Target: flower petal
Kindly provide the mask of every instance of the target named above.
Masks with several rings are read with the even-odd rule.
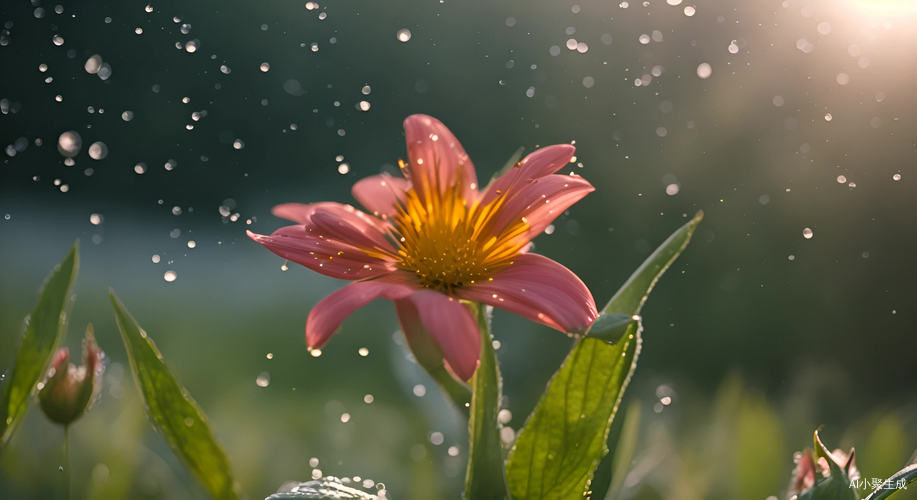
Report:
[[[477,179],[473,164],[462,146],[453,134],[438,120],[430,116],[417,114],[409,116],[404,122],[409,162],[404,170],[405,175],[422,199],[426,193],[438,189],[441,193],[458,182],[462,184],[462,193],[468,201],[474,197],[477,187]]]
[[[332,202],[319,202],[310,204],[296,203],[287,203],[274,206],[271,211],[273,215],[300,224],[309,223],[309,219],[316,209],[323,208],[334,210],[334,208],[343,206],[343,204]]]
[[[354,282],[330,294],[313,307],[308,316],[306,324],[306,344],[311,349],[317,349],[322,347],[350,314],[377,298],[396,300],[409,296],[417,287],[398,273],[392,274],[378,279]]]
[[[381,174],[364,178],[355,183],[352,188],[352,195],[366,208],[375,214],[382,216],[393,216],[397,214],[397,206],[404,197],[404,193],[410,188],[410,182],[405,179],[385,174]]]
[[[385,237],[379,226],[374,222],[378,220],[358,210],[351,212],[336,213],[319,208],[310,217],[312,223],[305,224],[306,232],[321,239],[331,239],[361,249],[372,252],[371,255],[378,253],[389,256],[394,259],[395,249]]]
[[[556,172],[569,163],[575,152],[575,147],[569,144],[557,144],[538,149],[525,157],[515,166],[491,183],[483,196],[482,203],[488,203],[501,194],[511,191],[514,187]]]
[[[513,263],[493,276],[491,280],[483,281],[456,291],[457,295],[463,299],[486,303],[521,315],[535,321],[564,332],[583,333],[597,316],[597,309],[591,293],[582,281],[571,271],[557,262],[537,254],[523,254],[516,257]]]
[[[268,236],[247,231],[248,236],[282,258],[301,264],[315,271],[335,278],[352,280],[373,277],[388,273],[395,269],[395,264],[391,261],[370,256],[358,248],[332,240],[323,240],[308,234],[305,225],[284,226]]]
[[[530,181],[524,185],[517,185],[517,189],[505,193],[506,198],[495,217],[492,230],[497,234],[524,217],[529,227],[522,235],[527,240],[532,239],[544,230],[548,225],[568,208],[595,189],[590,183],[578,175],[564,175],[552,174]]]
[[[477,367],[480,355],[481,339],[477,324],[468,308],[457,299],[430,289],[421,289],[416,291],[407,298],[415,307],[424,328],[430,334],[454,373],[463,380],[469,380]]]

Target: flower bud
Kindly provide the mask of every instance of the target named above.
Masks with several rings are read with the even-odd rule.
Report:
[[[91,323],[87,328],[83,344],[83,365],[78,367],[69,362],[69,348],[61,347],[54,356],[45,379],[39,386],[39,400],[42,410],[49,419],[62,425],[68,425],[77,419],[90,408],[101,386],[101,379],[103,368],[103,353],[96,343]]]

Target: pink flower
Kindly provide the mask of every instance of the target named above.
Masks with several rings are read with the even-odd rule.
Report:
[[[61,347],[55,354],[45,379],[39,386],[39,400],[42,410],[49,419],[62,425],[68,425],[77,419],[91,407],[101,388],[101,378],[104,367],[103,362],[104,355],[96,342],[91,323],[87,328],[83,344],[83,365],[78,367],[69,362],[69,348]]]
[[[248,232],[250,237],[276,254],[328,276],[355,281],[320,301],[310,312],[306,326],[306,340],[310,350],[322,347],[349,314],[377,298],[393,300],[404,333],[426,330],[440,351],[448,367],[462,380],[470,379],[478,364],[481,338],[475,319],[460,299],[493,305],[564,332],[582,333],[598,315],[594,300],[584,283],[567,268],[545,257],[527,252],[529,242],[555,219],[594,188],[580,176],[554,174],[571,160],[576,148],[568,144],[548,146],[534,152],[480,191],[473,164],[456,138],[441,122],[427,115],[412,115],[404,121],[409,162],[398,161],[404,178],[382,174],[362,179],[353,186],[352,194],[372,215],[348,205],[331,202],[277,205],[273,210],[274,215],[296,222],[267,236]]]

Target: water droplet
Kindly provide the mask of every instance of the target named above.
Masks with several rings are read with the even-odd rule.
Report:
[[[680,186],[678,184],[672,183],[673,184],[668,184],[665,189],[666,194],[670,196],[673,196],[678,194],[680,190]]]
[[[450,446],[447,450],[448,455],[454,457],[458,456],[460,451],[458,447],[456,446]]]
[[[319,349],[311,349],[309,352],[309,354],[313,357],[317,358],[321,356],[322,355],[322,351]]]
[[[349,165],[346,163],[342,163],[338,166],[337,170],[339,174],[345,175],[349,173],[350,169]]]
[[[697,67],[696,72],[698,77],[702,79],[708,79],[712,74],[712,68],[709,63],[703,62],[705,63],[700,63]]]
[[[739,51],[739,47],[737,44],[737,40],[732,40],[728,46],[727,49],[730,54],[737,54]]]
[[[101,214],[96,213],[92,213],[90,216],[90,223],[93,225],[97,226],[101,224],[103,220],[103,218]]]
[[[368,404],[372,404],[374,401],[374,396],[371,394],[365,394],[363,398],[364,403]]]
[[[176,272],[172,270],[167,270],[163,275],[163,279],[167,282],[172,282],[176,281],[177,277],[178,277]]]
[[[187,53],[195,53],[198,49],[200,45],[200,41],[198,39],[194,39],[185,43],[185,44],[184,48]]]
[[[259,374],[256,378],[255,384],[259,387],[265,388],[269,386],[270,382],[270,372],[264,371]]]
[[[127,110],[126,110],[122,112],[121,116],[122,120],[126,122],[130,122],[134,118],[134,114],[133,111]]]
[[[189,240],[187,243],[187,247],[190,249],[194,249],[196,246],[196,241],[193,240]]]
[[[236,150],[240,150],[244,148],[244,142],[240,139],[235,139],[233,143],[233,148]]]
[[[107,157],[108,153],[108,147],[104,142],[98,141],[93,143],[92,143],[88,149],[88,153],[90,157],[95,160],[101,160]]]
[[[396,34],[397,39],[401,42],[407,42],[411,39],[412,35],[411,31],[407,28],[403,28],[398,30]]]
[[[57,148],[60,154],[68,158],[76,156],[79,152],[82,146],[82,138],[78,132],[71,130],[63,133],[59,136]]]
[[[370,352],[368,348],[364,347],[359,347],[358,352],[359,356],[363,357],[367,357],[368,356]]]
[[[696,12],[696,8],[693,6],[688,5],[690,6],[686,6],[683,10],[685,16],[690,17],[694,16]]]
[[[501,409],[498,413],[498,420],[501,424],[505,424],[509,423],[512,419],[512,414],[510,410],[506,409]]]
[[[264,73],[268,72],[270,69],[270,63],[266,62],[262,62],[259,67],[260,71]]]
[[[319,459],[315,457],[311,457],[308,462],[310,467],[314,468],[318,466],[320,462],[319,463]]]
[[[133,168],[134,172],[139,175],[146,173],[147,167],[146,169],[146,164],[142,162],[138,162]]]
[[[157,264],[161,261],[161,256],[158,254],[153,254],[151,257],[151,259],[152,263]]]
[[[810,228],[809,227],[805,227],[802,232],[803,237],[806,239],[812,239],[814,235],[814,231]]]
[[[364,111],[369,111],[371,107],[371,103],[369,101],[363,100],[361,101],[360,101],[358,105],[360,110],[366,112]]]
[[[270,352],[269,352],[265,355],[266,359],[271,360],[274,358],[274,354]]]
[[[417,397],[421,397],[425,396],[426,392],[426,387],[422,384],[415,384],[412,390],[413,394]]]
[[[97,74],[99,71],[103,62],[102,58],[98,53],[89,57],[86,61],[84,65],[85,71],[89,74]]]
[[[347,423],[351,420],[351,416],[350,414],[345,412],[340,415],[340,419],[341,423]]]
[[[430,434],[429,439],[431,443],[436,446],[443,444],[444,440],[444,436],[441,432],[435,431]]]

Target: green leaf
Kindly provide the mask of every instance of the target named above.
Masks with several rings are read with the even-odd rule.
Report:
[[[65,257],[52,271],[44,283],[33,311],[26,320],[26,329],[21,341],[7,388],[0,400],[0,449],[7,443],[24,415],[26,411],[37,382],[44,374],[62,334],[66,320],[66,308],[70,291],[78,273],[79,263],[79,243],[75,243]]]
[[[639,317],[634,315],[614,313],[601,313],[596,319],[590,327],[589,332],[590,337],[599,339],[611,344],[617,343],[627,331],[631,324],[639,320]]]
[[[203,412],[167,368],[160,353],[145,331],[141,328],[112,291],[110,296],[115,312],[115,316],[130,363],[132,373],[146,404],[147,414],[172,449],[191,470],[211,496],[218,499],[238,499],[238,487],[234,481],[226,455],[215,439]]]
[[[822,442],[816,429],[814,434],[815,452],[817,458],[825,458],[829,466],[829,476],[817,480],[813,487],[798,495],[798,500],[859,500],[856,489],[851,486],[851,480],[847,473],[840,465],[836,463],[832,455]],[[852,454],[848,461],[852,464]]]
[[[625,481],[636,451],[641,417],[641,407],[639,402],[632,402],[626,410],[612,461],[612,473],[610,485],[604,500],[614,500],[620,497]]]
[[[292,484],[284,487],[276,493],[269,496],[264,500],[379,500],[388,498],[384,487],[373,492],[368,492],[358,487],[359,483],[355,484],[333,477],[327,477],[322,479]]]
[[[606,318],[595,323],[597,337],[590,334],[578,341],[551,380],[544,394],[519,434],[507,462],[507,477],[512,495],[517,499],[556,498],[581,498],[588,489],[595,467],[607,451],[606,442],[613,418],[635,367],[640,348],[642,327],[637,315],[651,290],[661,275],[683,251],[704,215],[701,211],[694,218],[675,232],[647,258],[601,311]],[[617,331],[622,323],[627,325],[622,336]],[[608,344],[615,336],[620,338],[617,343]],[[625,323],[624,316],[631,318]]]
[[[469,421],[469,437],[470,441],[469,458],[466,474],[464,495],[466,499],[480,500],[509,498],[504,470],[504,465],[498,414],[501,397],[501,380],[490,330],[490,311],[488,307],[478,304],[469,305],[476,317],[481,335],[481,348],[480,363],[471,380],[472,394]]]
[[[917,464],[911,464],[896,473],[883,482],[881,486],[868,496],[865,500],[882,500],[890,497],[903,489],[908,485],[917,481]]]

